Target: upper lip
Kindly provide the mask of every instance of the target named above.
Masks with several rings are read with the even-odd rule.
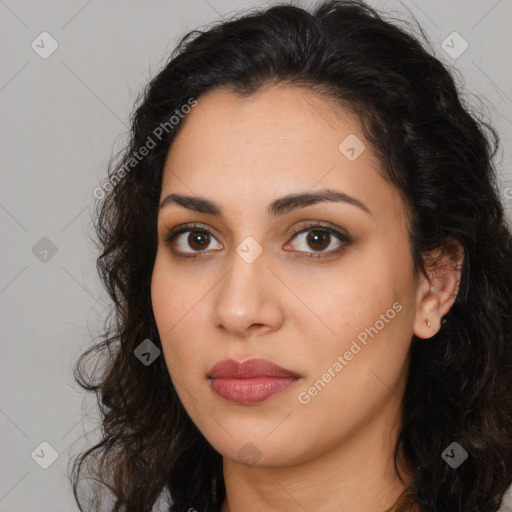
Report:
[[[302,377],[297,373],[289,370],[269,361],[261,359],[251,359],[241,362],[231,359],[225,359],[215,364],[208,373],[208,378],[251,378],[263,376],[276,377],[290,377],[297,378]]]

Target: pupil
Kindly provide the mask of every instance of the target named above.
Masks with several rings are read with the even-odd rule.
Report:
[[[324,243],[327,238],[329,236],[325,233],[318,231],[312,231],[310,235],[308,237],[308,242],[313,242],[316,246],[317,244],[317,248],[321,249],[325,248],[325,244],[326,243],[322,244],[323,241]],[[319,245],[320,242],[320,247]]]
[[[201,249],[208,245],[207,240],[208,235],[207,233],[199,232],[191,232],[189,236],[189,242],[190,246],[197,249]],[[198,246],[199,247],[194,247],[194,246],[197,242]],[[199,242],[196,241],[199,240]]]

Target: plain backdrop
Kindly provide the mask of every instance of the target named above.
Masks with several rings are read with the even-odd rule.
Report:
[[[208,24],[245,9],[277,3],[234,0],[108,0],[74,0],[70,1],[0,0],[0,126],[2,187],[0,197],[0,218],[2,227],[0,293],[2,336],[0,419],[0,512],[56,512],[77,510],[67,475],[69,459],[97,439],[97,417],[94,400],[88,399],[74,381],[71,369],[79,354],[94,340],[103,323],[106,299],[95,270],[96,252],[91,240],[91,216],[95,201],[92,192],[105,177],[111,152],[122,147],[137,93],[159,70],[181,36],[195,28],[207,28]],[[512,47],[512,0],[406,0],[368,2],[391,16],[420,22],[434,46],[436,56],[455,70],[458,83],[464,88],[466,98],[490,117],[501,136],[502,146],[498,160],[502,192],[510,219],[512,210],[512,177],[510,173],[512,126],[512,67],[509,60]],[[456,37],[451,56],[445,49],[448,38]],[[314,2],[297,0],[295,4],[310,7]]]

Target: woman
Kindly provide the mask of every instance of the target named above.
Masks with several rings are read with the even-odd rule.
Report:
[[[462,105],[450,73],[411,36],[359,1],[333,1],[320,4],[312,14],[295,6],[277,6],[186,35],[163,70],[148,84],[134,116],[131,142],[109,173],[109,181],[95,195],[103,200],[98,208],[99,272],[114,303],[114,320],[102,341],[79,360],[108,349],[101,375],[87,381],[78,363],[77,378],[82,386],[97,393],[103,416],[104,439],[74,461],[74,496],[85,467],[113,493],[113,510],[150,511],[160,497],[171,497],[170,511],[342,510],[447,512],[462,511],[496,512],[512,479],[512,239],[498,195],[493,157],[499,142],[493,128]],[[106,510],[100,487],[96,492],[97,510]]]

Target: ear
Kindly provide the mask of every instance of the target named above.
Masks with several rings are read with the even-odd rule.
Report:
[[[421,273],[416,296],[416,314],[413,331],[418,338],[428,339],[440,330],[442,317],[449,311],[455,301],[459,288],[462,266],[464,258],[464,249],[456,239],[449,238],[442,247],[428,252],[424,257],[428,277]]]

